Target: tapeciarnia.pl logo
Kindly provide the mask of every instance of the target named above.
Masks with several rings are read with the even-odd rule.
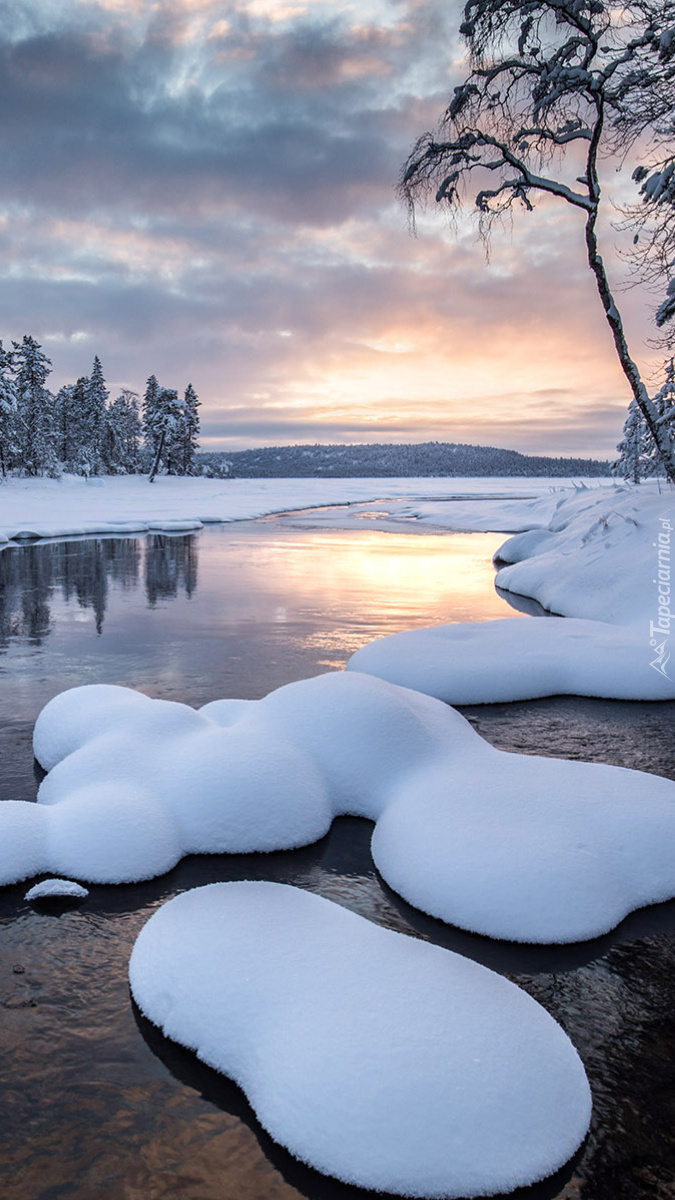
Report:
[[[671,679],[666,669],[671,653],[665,648],[669,639],[671,622],[673,618],[670,607],[671,589],[671,541],[672,527],[668,517],[658,517],[661,526],[657,541],[653,545],[657,552],[657,577],[652,581],[657,584],[658,618],[656,622],[650,620],[650,645],[656,652],[656,658],[648,664],[665,677]]]

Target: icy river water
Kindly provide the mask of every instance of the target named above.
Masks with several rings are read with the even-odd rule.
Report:
[[[79,909],[38,912],[24,901],[27,884],[0,890],[0,1196],[5,1200],[363,1200],[370,1194],[334,1183],[303,1167],[269,1141],[239,1091],[157,1034],[133,1011],[125,973],[136,934],[155,907],[185,888],[221,879],[262,878],[287,882],[321,893],[381,924],[449,946],[510,976],[539,1000],[568,1031],[584,1060],[594,1094],[593,1128],[577,1160],[557,1178],[513,1196],[552,1200],[672,1200],[675,1195],[675,902],[635,914],[608,938],[568,948],[520,948],[461,933],[412,910],[378,879],[369,852],[370,824],[341,818],[322,842],[291,854],[188,858],[163,878],[139,886],[95,887]],[[7,547],[0,554],[0,798],[33,799],[39,778],[30,747],[33,723],[44,703],[64,688],[88,682],[121,683],[197,706],[226,695],[256,698],[285,683],[342,667],[353,651],[378,635],[428,624],[503,616],[530,620],[495,593],[490,559],[504,535],[321,531],[276,520],[212,527],[194,535],[88,539]],[[563,698],[463,710],[482,735],[500,748],[616,763],[675,777],[674,704],[635,704]]]

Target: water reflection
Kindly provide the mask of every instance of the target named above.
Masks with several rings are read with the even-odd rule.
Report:
[[[161,602],[193,597],[197,591],[199,559],[206,573],[213,614],[224,622],[255,619],[263,606],[278,624],[288,624],[295,612],[330,612],[335,625],[345,608],[361,605],[363,632],[357,643],[368,640],[368,627],[404,628],[406,623],[489,619],[496,615],[516,615],[514,608],[494,591],[489,549],[501,540],[499,535],[423,535],[413,539],[375,533],[356,538],[342,532],[298,535],[252,525],[187,535],[150,534],[143,538],[101,537],[6,546],[0,554],[0,651],[19,639],[39,647],[67,608],[91,614],[97,635],[102,633],[112,590],[137,594],[142,579],[146,604],[155,609]],[[318,647],[333,650],[330,629],[314,636]],[[344,658],[319,665],[343,666]]]
[[[52,631],[54,602],[60,600],[69,605],[72,601],[84,612],[91,611],[97,635],[102,634],[111,584],[125,590],[136,589],[142,572],[147,603],[153,608],[161,599],[175,599],[182,590],[189,598],[197,588],[197,547],[194,535],[178,536],[152,534],[143,539],[114,537],[6,546],[0,554],[0,650],[7,648],[10,642],[22,639],[38,647]]]
[[[144,567],[144,581],[146,597],[150,607],[155,607],[160,600],[175,599],[182,590],[189,599],[197,589],[198,553],[198,542],[195,536],[177,536],[156,534],[149,537],[145,544]]]

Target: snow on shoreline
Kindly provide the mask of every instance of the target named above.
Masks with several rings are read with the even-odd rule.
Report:
[[[519,701],[555,695],[575,695],[612,699],[653,701],[675,699],[675,681],[650,666],[655,654],[644,631],[622,628],[597,621],[550,617],[516,622],[508,618],[434,626],[388,635],[367,644],[350,657],[346,669],[371,674],[392,683],[418,690],[452,705],[470,705]]]
[[[324,837],[336,815],[356,815],[376,822],[371,845],[374,862],[389,885],[417,909],[470,931],[508,940],[538,943],[582,941],[609,931],[633,909],[675,897],[675,782],[618,767],[506,753],[489,746],[458,712],[435,699],[357,672],[334,672],[282,687],[258,701],[215,700],[199,711],[113,685],[91,685],[65,691],[46,704],[35,726],[34,753],[47,772],[35,803],[8,800],[0,804],[0,885],[48,871],[90,883],[125,883],[161,875],[190,853],[250,853],[296,848]]]
[[[349,660],[348,669],[364,671],[455,704],[490,703],[564,694],[653,701],[675,699],[675,669],[670,665],[672,632],[675,636],[675,601],[673,563],[675,551],[675,491],[654,483],[637,488],[622,486],[558,494],[548,522],[512,536],[497,552],[496,588],[531,599],[559,617],[523,622],[499,621],[441,626],[394,634],[363,647]],[[530,502],[536,517],[538,504]]]
[[[587,492],[561,498],[547,529],[515,535],[498,550],[498,570],[496,586],[536,599],[545,609],[563,616],[583,618],[647,630],[651,621],[658,624],[661,585],[665,595],[670,595],[671,558],[675,555],[675,491],[664,485],[661,493],[642,485],[602,494]]]
[[[566,479],[522,478],[479,478],[269,479],[215,480],[159,476],[151,486],[144,477],[120,476],[90,479],[68,475],[60,479],[10,479],[0,484],[0,543],[21,534],[48,537],[104,533],[132,533],[175,526],[177,521],[198,529],[201,524],[247,520],[290,510],[376,500],[381,497],[412,499],[415,519],[421,528],[474,528],[508,532],[547,525],[562,490],[565,495],[573,485]],[[453,501],[453,514],[442,517],[433,501],[473,495],[485,500]],[[611,480],[590,480],[593,489],[611,486]],[[503,513],[493,523],[503,501],[492,498],[505,497]]]
[[[210,885],[174,897],[149,919],[136,941],[129,967],[131,990],[139,1009],[169,1037],[196,1052],[201,1060],[242,1086],[266,1131],[297,1158],[338,1179],[370,1189],[414,1197],[469,1197],[513,1190],[554,1173],[569,1160],[585,1136],[590,1118],[590,1094],[582,1063],[564,1031],[536,1001],[503,977],[448,950],[383,928],[319,896],[279,883],[245,881]]]

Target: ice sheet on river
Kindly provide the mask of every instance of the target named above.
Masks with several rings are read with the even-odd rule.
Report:
[[[233,1078],[244,1089],[264,1128],[297,1158],[339,1179],[368,1188],[410,1196],[463,1197],[506,1191],[552,1174],[572,1156],[585,1135],[590,1117],[590,1095],[582,1064],[562,1028],[530,996],[490,970],[443,948],[382,928],[318,896],[282,884],[259,882],[213,884],[175,897],[154,914],[139,935],[130,962],[131,990],[140,1010],[169,1037],[196,1052],[202,1061]]]
[[[165,873],[186,853],[276,851],[308,844],[324,835],[337,814],[360,815],[375,822],[371,851],[380,873],[394,890],[423,911],[464,928],[498,938],[536,942],[564,942],[594,937],[612,928],[632,909],[675,896],[675,782],[618,767],[508,754],[489,746],[460,714],[434,699],[356,672],[329,674],[280,688],[260,701],[216,701],[198,712],[182,704],[152,699],[126,688],[97,684],[64,692],[47,705],[36,723],[34,749],[47,772],[36,804],[14,801],[0,803],[0,881],[5,884],[47,871],[94,883],[129,882]]]
[[[659,645],[651,645],[646,626],[625,628],[597,621],[568,618],[541,617],[524,620],[505,619],[434,626],[390,635],[371,642],[351,656],[347,668],[415,689],[454,705],[494,703],[565,694],[629,700],[675,700],[675,679],[664,672],[660,643],[668,638],[663,633],[653,640]]]

